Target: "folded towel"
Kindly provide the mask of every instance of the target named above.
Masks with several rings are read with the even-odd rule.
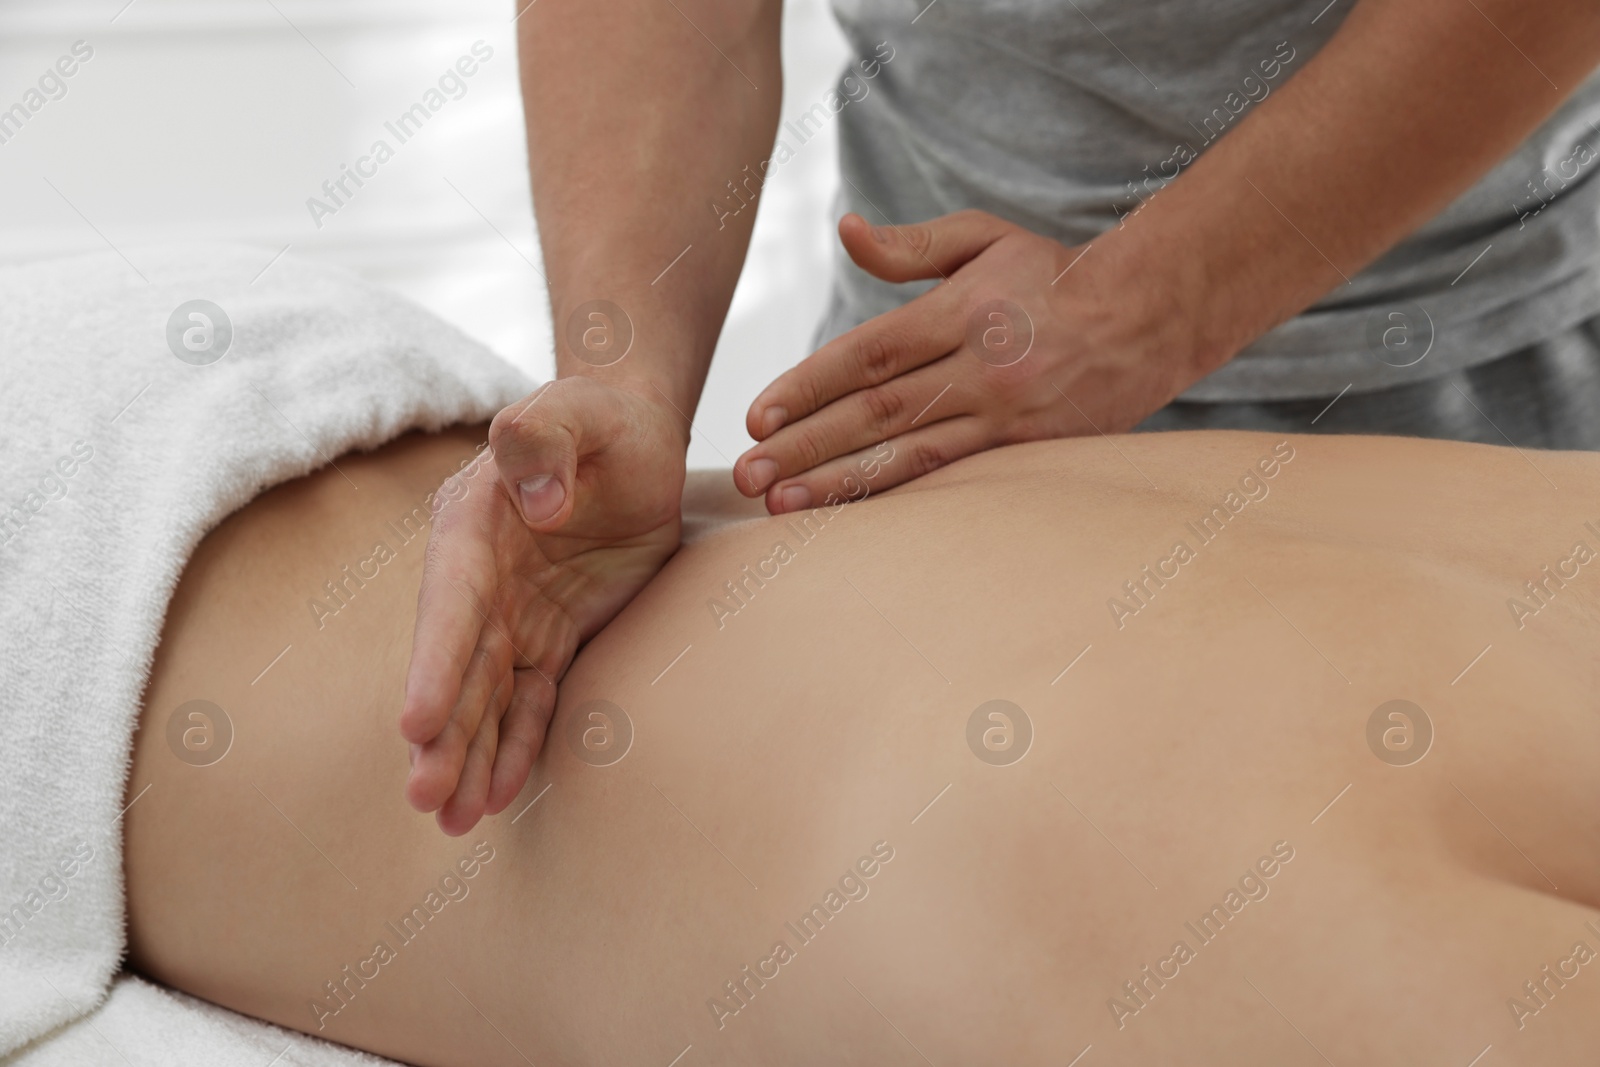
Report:
[[[121,826],[131,735],[170,596],[197,541],[219,521],[271,486],[305,474],[351,449],[371,449],[407,431],[485,419],[533,387],[522,373],[413,304],[337,271],[283,257],[263,273],[269,250],[193,248],[138,249],[0,269],[0,718],[0,1057],[89,1011],[103,998],[125,950]]]

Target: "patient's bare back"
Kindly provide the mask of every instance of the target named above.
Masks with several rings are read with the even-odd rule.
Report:
[[[1593,1053],[1600,1002],[1600,809],[1591,784],[1600,765],[1595,611],[1600,602],[1600,476],[1591,457],[1393,440],[1178,434],[1043,443],[985,453],[886,494],[862,471],[850,506],[718,523],[715,493],[697,498],[696,538],[575,663],[530,783],[505,813],[452,840],[402,801],[407,751],[394,726],[424,542],[414,531],[418,502],[477,445],[466,430],[338,460],[358,492],[329,471],[267,493],[207,537],[176,595],[148,695],[130,782],[128,873],[133,963],[159,979],[245,1012],[414,1063],[695,1062],[887,1063],[1440,1062],[1578,1063]],[[227,751],[186,746],[182,709],[199,700]]]

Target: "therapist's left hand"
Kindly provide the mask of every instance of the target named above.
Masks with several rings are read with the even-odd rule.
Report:
[[[901,460],[882,465],[873,483],[879,489],[914,479],[958,458],[1001,445],[1054,437],[1127,431],[1208,371],[1181,330],[1188,317],[1175,294],[1182,291],[1153,268],[1133,286],[1120,282],[1129,272],[1095,269],[1115,253],[1101,253],[1098,242],[1071,248],[981,211],[967,210],[915,225],[872,227],[858,215],[846,215],[839,224],[840,239],[857,266],[891,283],[940,277],[940,285],[832,341],[762,390],[747,413],[747,429],[758,442],[735,463],[735,483],[749,497],[764,491],[769,512],[776,514],[820,505],[858,469],[860,452],[888,439]]]
[[[406,796],[419,811],[435,811],[441,829],[455,836],[469,831],[485,813],[498,814],[519,794],[543,745],[559,684],[581,645],[613,618],[655,575],[679,546],[687,432],[683,417],[651,387],[611,384],[576,375],[547,383],[522,403],[503,409],[489,430],[491,448],[436,493],[399,727],[413,749]]]

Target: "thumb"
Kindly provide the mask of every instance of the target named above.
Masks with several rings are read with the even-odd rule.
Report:
[[[504,488],[529,527],[536,532],[550,532],[562,527],[573,511],[573,488],[579,457],[605,439],[606,406],[589,393],[602,387],[584,378],[570,378],[551,381],[525,399],[502,410],[490,426],[489,441]]]
[[[864,270],[885,281],[900,282],[938,277],[953,273],[1013,228],[1011,224],[987,212],[968,209],[920,223],[874,227],[858,214],[846,214],[839,222],[840,240],[853,261]]]

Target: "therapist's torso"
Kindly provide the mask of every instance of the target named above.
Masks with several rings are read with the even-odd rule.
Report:
[[[1028,0],[832,0],[857,59],[878,60],[871,80],[853,63],[840,88],[841,211],[854,210],[874,221],[918,222],[967,207],[982,208],[1068,245],[1082,243],[1116,224],[1301,70],[1337,29],[1354,0]],[[1184,396],[1200,400],[1290,399],[1393,386],[1485,362],[1600,313],[1600,77],[1592,77],[1514,153],[1436,218],[1311,309],[1264,336]],[[895,286],[870,278],[839,254],[826,336],[836,335],[915,296],[925,285]],[[1432,334],[1427,358],[1405,368],[1375,352],[1373,323],[1408,305],[1422,306],[1418,335]]]

